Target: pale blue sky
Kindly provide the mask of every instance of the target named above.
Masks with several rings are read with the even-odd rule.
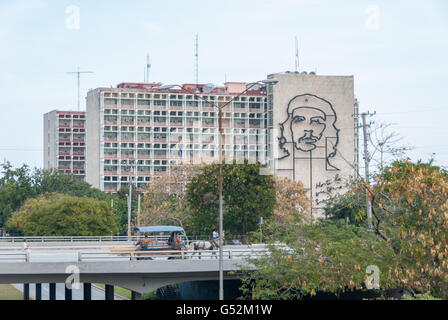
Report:
[[[0,0],[0,163],[6,158],[17,166],[24,163],[41,168],[43,161],[43,114],[54,109],[77,109],[76,77],[65,72],[81,69],[96,72],[82,78],[82,109],[87,89],[102,86],[114,86],[121,82],[143,81],[146,53],[150,53],[152,66],[149,80],[167,83],[194,82],[194,34],[199,33],[199,82],[222,84],[226,76],[229,81],[252,81],[264,79],[267,74],[294,69],[294,36],[298,35],[300,50],[300,69],[326,75],[355,75],[355,93],[361,104],[361,111],[377,111],[376,121],[395,123],[394,129],[406,138],[402,142],[416,146],[410,154],[413,159],[427,159],[435,151],[436,164],[448,166],[448,104],[446,98],[448,87],[448,1],[435,1],[286,0],[266,1],[199,1],[112,1]],[[80,29],[66,28],[70,15],[66,11],[72,4],[80,9]]]

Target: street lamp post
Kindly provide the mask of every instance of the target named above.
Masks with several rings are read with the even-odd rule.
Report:
[[[127,233],[128,241],[130,241],[131,233],[131,223],[132,203],[132,180],[134,160],[129,160],[130,168],[129,183],[128,202],[128,227]]]
[[[218,154],[219,178],[218,182],[219,196],[219,300],[224,300],[223,271],[223,237],[222,239],[223,231],[223,155],[222,157],[223,150],[222,146],[223,142],[222,114],[222,110],[234,100],[247,92],[254,86],[261,83],[268,85],[268,84],[275,85],[278,81],[277,79],[273,78],[262,80],[248,84],[245,90],[220,106],[204,98],[196,93],[177,84],[159,86],[158,90],[163,90],[170,89],[174,87],[178,87],[214,106],[214,107],[218,109]]]

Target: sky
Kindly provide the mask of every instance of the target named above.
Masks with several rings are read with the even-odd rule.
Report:
[[[448,1],[376,0],[274,0],[215,1],[209,0],[173,1],[132,0],[126,1],[0,0],[0,162],[9,161],[15,166],[26,164],[32,167],[43,167],[43,114],[53,110],[77,110],[77,81],[75,75],[66,73],[78,70],[95,72],[81,76],[81,110],[85,110],[85,96],[89,89],[114,86],[122,82],[143,82],[147,52],[151,61],[149,81],[168,83],[195,83],[195,35],[199,40],[199,82],[221,85],[226,81],[254,81],[265,79],[268,74],[295,69],[295,35],[299,43],[299,70],[325,75],[354,75],[355,93],[361,112],[376,112],[368,121],[390,124],[390,130],[402,136],[401,144],[414,147],[407,155],[413,160],[434,158],[436,164],[448,168],[448,104],[445,96],[448,90]]]

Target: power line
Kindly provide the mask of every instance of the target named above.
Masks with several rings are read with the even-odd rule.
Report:
[[[11,146],[0,146],[0,150],[11,151],[43,151],[43,149],[31,148],[10,147]]]
[[[447,106],[442,108],[438,108],[426,109],[414,110],[402,111],[392,112],[380,113],[376,113],[379,115],[386,115],[401,114],[412,113],[417,112],[415,113],[422,112],[432,111],[443,110],[448,110]]]

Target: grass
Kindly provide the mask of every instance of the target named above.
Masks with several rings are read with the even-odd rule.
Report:
[[[115,286],[114,287],[114,294],[117,294],[125,298],[130,299],[131,299],[132,295],[131,291],[130,290]],[[105,289],[105,285],[103,284],[94,284],[97,286],[103,289]]]
[[[115,286],[114,287],[114,294],[117,294],[125,298],[130,299],[132,298],[132,294],[131,290]],[[157,291],[153,291],[142,295],[143,300],[153,300],[157,299],[156,292]],[[94,284],[97,286],[103,289],[105,289],[105,285],[103,284]]]
[[[13,286],[9,284],[0,284],[0,300],[23,300],[23,293],[19,290],[17,289]]]

